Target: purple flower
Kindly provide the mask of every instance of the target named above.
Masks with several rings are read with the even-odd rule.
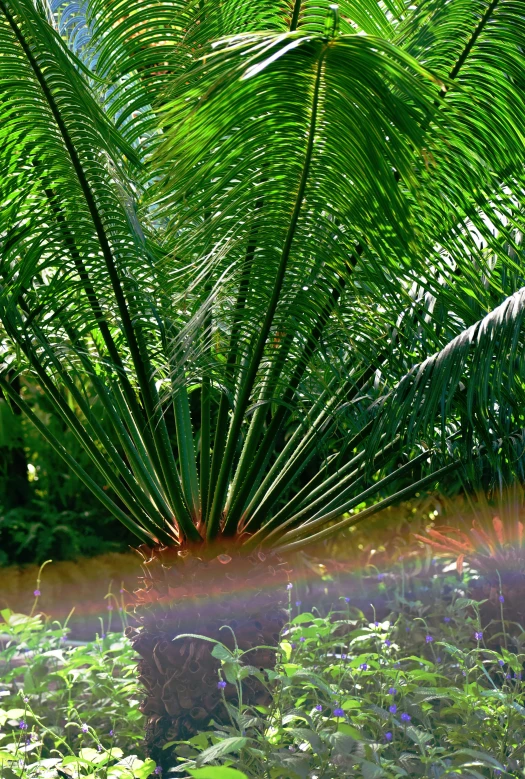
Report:
[[[379,627],[379,623],[378,621],[374,621],[374,623],[375,627]]]
[[[315,707],[315,710],[319,712],[321,712],[323,708],[321,704],[317,704]]]
[[[407,626],[406,629],[406,633],[409,633],[410,631],[410,626]]]
[[[341,653],[341,658],[342,660],[346,660],[347,658],[347,656],[344,652],[342,655]]]
[[[441,663],[442,659],[439,655],[436,659],[436,663]]]
[[[390,647],[392,643],[391,640],[387,639],[386,638],[384,642],[387,647]]]
[[[505,663],[504,660],[500,659],[499,658],[498,663],[501,667],[503,667]]]
[[[109,736],[112,737],[114,736],[114,731],[112,728],[109,732]]]
[[[392,704],[389,708],[389,712],[392,714],[396,714],[397,710],[397,706],[396,704]]]
[[[303,643],[306,641],[306,638],[302,636],[299,639],[300,642]]]
[[[84,722],[81,726],[81,731],[84,733],[88,733],[88,725],[85,723]]]
[[[154,768],[154,772],[157,776],[158,775],[162,774],[162,770],[163,770],[161,766],[156,766],[155,770]]]
[[[294,649],[295,649],[297,645],[295,644],[297,643],[293,642],[291,644],[291,648]]]
[[[24,730],[26,730],[28,727],[27,723],[23,720],[22,719],[19,723],[19,729]]]
[[[368,664],[366,663],[361,663],[359,667],[360,670],[365,671],[368,669]]]
[[[286,587],[287,590],[291,590],[293,588],[293,584],[290,582],[289,582]]]
[[[386,741],[389,742],[391,741],[393,736],[392,737],[392,732],[389,731],[385,733],[385,737],[384,735]]]
[[[296,607],[300,607],[302,603],[302,601],[301,600],[297,600],[295,603]]]
[[[35,597],[39,597],[41,595],[41,591],[39,589],[35,589],[33,594],[34,594]]]
[[[398,661],[393,664],[393,666],[394,668],[399,669],[401,667],[401,663]]]
[[[498,599],[500,603],[504,604],[503,603],[505,602],[505,599],[503,595],[500,595]]]
[[[433,642],[434,639],[433,638],[431,635],[426,635],[425,639],[426,643],[430,643]]]
[[[377,578],[380,582],[381,581],[385,578],[385,574],[383,573],[379,573],[377,574]]]
[[[344,600],[346,603],[349,603],[351,599],[349,598],[351,597],[345,597]]]
[[[393,696],[395,696],[397,693],[397,689],[394,687],[390,687],[388,691],[389,694]]]
[[[99,744],[97,744],[97,750],[98,752],[102,752],[102,746],[99,742]]]
[[[509,673],[507,673],[505,678],[508,680],[512,679],[511,678],[511,674]]]
[[[405,722],[409,722],[411,721],[411,717],[408,713],[404,712],[403,712],[400,717],[401,721]]]
[[[474,634],[475,639],[478,641],[482,640],[483,636],[483,635],[482,631],[476,631]]]
[[[227,685],[226,681],[222,680],[217,683],[218,690],[219,689],[224,689]]]
[[[445,616],[443,619],[443,620],[445,623],[449,623],[451,620],[451,618],[449,616]]]
[[[112,611],[113,609],[113,605],[112,603],[108,603],[107,608],[108,611]]]
[[[334,717],[344,717],[345,715],[345,713],[343,709],[339,707],[338,707],[333,710]]]

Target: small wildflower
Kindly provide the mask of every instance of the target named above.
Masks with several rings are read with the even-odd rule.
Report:
[[[396,714],[397,710],[397,705],[395,704],[391,704],[393,705],[389,706],[389,712],[392,714]]]
[[[24,703],[28,703],[29,702],[29,698],[27,696],[23,698]]]
[[[511,678],[511,674],[509,673],[507,673],[505,678],[508,680],[512,679]]]
[[[297,643],[293,642],[291,644],[291,648],[294,649],[295,649],[297,645],[295,644]]]
[[[482,631],[476,631],[474,634],[475,639],[478,641],[482,640],[483,636],[483,635]]]
[[[433,638],[431,635],[426,635],[425,639],[426,643],[430,643],[433,642],[434,639]]]
[[[26,747],[27,746],[31,744],[31,739],[28,735],[25,740]]]
[[[163,770],[161,766],[156,766],[155,770],[154,768],[154,772],[157,776],[158,775],[162,774],[162,770]]]
[[[500,595],[498,599],[500,603],[504,604],[503,603],[505,602],[505,599],[503,595]]]
[[[338,707],[333,710],[334,717],[344,717],[345,715],[345,713],[343,709],[339,707]]]
[[[97,744],[97,750],[98,752],[102,752],[102,746],[99,742],[99,744]]]
[[[289,582],[286,587],[287,590],[291,590],[293,588],[293,584],[290,582]]]
[[[33,594],[34,594],[35,597],[39,597],[41,595],[41,591],[39,589],[35,589]]]
[[[389,731],[385,733],[385,737],[384,735],[386,741],[389,742],[391,741],[393,736],[392,737],[392,732]]]
[[[392,643],[390,639],[385,639],[385,641],[384,642],[387,647],[390,647]]]
[[[302,601],[301,600],[297,600],[295,603],[296,607],[300,607],[302,605]]]
[[[408,625],[406,628],[406,633],[409,633],[410,632],[410,628]]]
[[[409,722],[411,721],[411,717],[408,713],[404,712],[403,712],[400,717],[401,721],[405,722]]]
[[[451,617],[447,616],[446,615],[443,619],[444,622],[446,623],[450,623],[451,619]]]
[[[365,671],[368,669],[368,664],[366,663],[361,663],[359,667],[360,670]]]
[[[302,636],[299,639],[300,642],[303,643],[306,641],[306,638]]]
[[[85,723],[83,723],[81,727],[81,731],[84,733],[87,733],[88,731],[88,725]]]
[[[106,638],[106,634],[104,633],[101,634],[101,639],[105,639]]]
[[[317,704],[315,707],[315,710],[319,712],[321,712],[323,708],[321,704]]]
[[[227,685],[226,681],[222,680],[217,683],[218,690],[219,689],[224,689]]]
[[[113,611],[113,605],[112,603],[108,603],[107,608],[108,611]]]
[[[374,625],[375,627],[379,627],[379,623],[378,621],[374,621]]]
[[[347,603],[351,602],[350,601],[350,597],[345,597],[344,600]]]
[[[394,687],[390,687],[388,691],[389,694],[393,696],[395,696],[397,693],[397,689]]]
[[[124,589],[122,588],[120,588],[119,591],[121,594],[124,593]]]
[[[385,578],[385,574],[383,573],[379,573],[377,574],[377,578],[380,582],[381,581]]]
[[[290,744],[288,748],[290,752],[295,752],[296,750],[295,746]]]
[[[109,732],[109,736],[112,737],[114,736],[114,731],[112,728]]]
[[[396,661],[393,665],[393,666],[395,669],[399,669],[401,667],[401,663],[398,661]]]
[[[19,729],[24,730],[26,730],[28,727],[27,723],[23,720],[20,720],[19,725]]]
[[[499,659],[498,662],[498,664],[502,667],[503,667],[505,663],[503,659]]]
[[[436,659],[436,663],[439,663],[437,664],[441,663],[442,659],[439,655]]]
[[[341,658],[342,660],[346,660],[347,658],[347,656],[344,652],[342,655],[341,653]]]

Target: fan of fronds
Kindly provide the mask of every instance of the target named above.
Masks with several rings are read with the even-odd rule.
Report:
[[[0,388],[29,414],[54,447],[114,515],[146,543],[180,544],[232,539],[248,546],[264,543],[292,549],[373,514],[382,507],[433,484],[459,466],[487,459],[496,470],[520,470],[523,421],[523,309],[525,298],[522,264],[524,64],[525,16],[518,0],[426,0],[415,7],[398,0],[292,1],[203,0],[0,0],[0,279],[0,318],[9,343]],[[98,478],[84,472],[12,389],[6,377],[14,363],[34,373],[57,414],[89,455]],[[103,429],[90,409],[94,394],[104,406],[111,427]],[[371,504],[360,513],[343,516],[365,502]]]

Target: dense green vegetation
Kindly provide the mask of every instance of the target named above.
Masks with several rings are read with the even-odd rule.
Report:
[[[6,353],[0,385],[6,399],[33,421],[50,447],[103,506],[143,543],[183,547],[207,544],[276,545],[289,552],[371,515],[340,519],[350,508],[380,496],[393,501],[439,482],[461,467],[493,480],[521,469],[523,275],[520,261],[523,194],[523,12],[518,0],[423,2],[348,0],[337,5],[309,0],[207,3],[195,0],[89,0],[81,5],[63,0],[0,0],[0,106],[4,117],[0,158],[1,280],[0,312]],[[59,426],[46,424],[16,383],[20,370],[31,374]]]
[[[250,777],[293,779],[347,777],[470,777],[523,776],[525,749],[523,741],[525,688],[521,678],[525,659],[520,632],[514,624],[481,626],[477,602],[465,598],[454,575],[405,580],[381,573],[377,587],[384,592],[386,578],[390,612],[388,618],[370,623],[343,593],[336,597],[333,610],[325,614],[303,612],[296,587],[288,590],[290,619],[281,636],[281,658],[275,670],[262,674],[220,643],[212,650],[221,663],[215,684],[235,685],[252,673],[261,676],[272,694],[270,707],[230,706],[230,724],[212,726],[186,742],[165,746],[175,752],[179,769],[172,775],[219,779]],[[98,638],[83,646],[70,646],[65,639],[68,630],[45,622],[41,616],[16,615],[5,609],[0,626],[0,760],[6,777],[54,779],[58,767],[61,776],[134,779],[146,779],[156,765],[145,757],[142,744],[143,718],[137,707],[142,696],[135,677],[136,657],[128,640],[120,633],[105,633],[103,624]],[[219,770],[219,766],[233,766],[240,774]],[[378,594],[368,591],[372,603]]]
[[[521,497],[508,524],[490,510],[483,526],[429,532],[438,554],[457,554],[457,571],[478,570],[479,608],[462,593],[435,599],[429,609],[399,599],[387,624],[371,625],[349,607],[326,616],[285,614],[283,596],[300,552],[358,528],[365,537],[378,513],[436,489],[452,494],[458,484],[501,496],[511,480],[524,478],[524,216],[525,12],[520,0],[186,0],[0,0],[0,477],[3,481],[0,564],[105,551],[134,539],[143,560],[144,578],[135,598],[137,627],[128,634],[138,655],[146,738],[137,777],[180,769],[196,776],[315,776],[483,776],[522,769],[521,637],[487,649],[482,615],[503,619],[502,603],[521,621],[525,571]],[[5,713],[5,779],[20,773],[98,776],[124,772],[135,747],[136,707],[127,707],[131,645],[112,637],[70,652],[34,615],[26,619],[4,612],[6,631],[32,643],[21,715]],[[106,741],[116,715],[130,719],[121,745]],[[24,662],[16,641],[5,649],[14,683]],[[28,763],[21,752],[61,763]],[[40,742],[29,737],[30,718],[38,725]],[[76,726],[82,744],[70,742]]]

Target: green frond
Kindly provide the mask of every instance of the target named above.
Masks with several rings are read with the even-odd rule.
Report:
[[[426,0],[413,6],[400,0],[343,0],[336,9],[326,0],[129,0],[47,0],[0,0],[0,320],[22,370],[33,371],[52,407],[88,455],[100,482],[78,469],[58,440],[49,441],[116,517],[149,543],[203,543],[223,536],[293,549],[374,514],[375,509],[340,520],[364,500],[384,505],[457,469],[488,461],[492,468],[522,469],[523,402],[522,347],[524,188],[524,14],[519,0]],[[90,410],[89,394],[95,392],[104,408],[109,428],[102,428]],[[65,392],[75,397],[76,414],[66,404]]]

